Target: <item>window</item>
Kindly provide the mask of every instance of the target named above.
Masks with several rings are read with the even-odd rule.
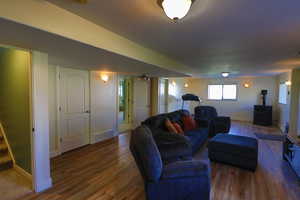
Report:
[[[237,98],[237,85],[235,84],[232,84],[228,85],[208,85],[208,99],[211,100],[236,100]]]
[[[288,95],[287,89],[287,85],[285,83],[281,83],[283,84],[280,84],[279,89],[279,103],[282,104],[287,104],[287,93]]]

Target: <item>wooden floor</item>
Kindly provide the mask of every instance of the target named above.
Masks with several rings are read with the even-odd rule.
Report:
[[[40,194],[31,194],[20,199],[25,200],[110,200],[114,199],[121,200],[145,200],[144,193],[143,182],[131,155],[128,148],[129,136],[125,134],[116,139],[111,140],[101,143],[92,145],[67,153],[52,160],[52,176],[54,183],[54,187]],[[291,170],[281,158],[281,143],[276,141],[259,140],[259,165],[257,171],[254,173],[233,167],[220,164],[212,163],[212,182],[211,199],[216,200],[300,200],[300,186]],[[255,137],[254,132],[261,133],[280,134],[278,129],[274,128],[266,128],[252,125],[247,123],[233,122],[231,134],[241,135]],[[196,159],[207,159],[207,151],[205,150],[196,155]]]
[[[0,174],[0,199],[3,200],[14,200],[20,198],[22,199],[22,197],[28,194],[32,193],[30,180],[29,181],[13,169],[7,169],[9,170],[1,171]]]

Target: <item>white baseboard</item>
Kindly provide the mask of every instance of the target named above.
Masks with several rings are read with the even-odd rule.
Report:
[[[17,172],[32,183],[32,175],[16,164],[14,164],[14,167],[13,167],[16,172]]]
[[[60,151],[58,150],[54,150],[56,151],[51,151],[50,154],[50,158],[51,158],[61,155]]]
[[[35,191],[35,192],[39,193],[44,191],[52,187],[52,180],[49,176],[49,178],[42,181],[43,182],[39,181],[38,187],[36,184],[34,189]]]
[[[106,130],[101,132],[95,132],[91,134],[91,144],[93,144],[109,139],[114,137],[118,135],[118,132],[114,131],[116,130],[111,129],[110,130]]]

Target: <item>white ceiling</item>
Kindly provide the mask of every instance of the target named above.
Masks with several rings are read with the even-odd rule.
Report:
[[[238,76],[265,75],[273,75],[293,68],[300,67],[300,57],[298,53],[300,49],[300,0],[196,0],[187,16],[177,24],[171,22],[156,3],[156,0],[111,0],[107,1],[95,0],[88,0],[88,4],[79,4],[69,0],[48,0],[48,1],[136,42],[165,54],[193,68],[193,73],[198,76],[217,76],[223,71],[229,71]]]
[[[48,53],[49,57],[49,64],[73,68],[93,70],[113,71],[116,72],[129,73],[133,75],[138,75],[146,74],[150,76],[158,76],[173,77],[184,76],[183,74],[168,70],[123,56],[97,48],[75,41],[53,34],[27,26],[0,18],[0,27],[6,27],[0,30],[0,44],[19,47],[30,50],[35,50]]]

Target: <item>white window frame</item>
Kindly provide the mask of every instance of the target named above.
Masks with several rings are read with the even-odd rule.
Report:
[[[237,101],[238,99],[238,84],[208,84],[207,90],[208,100],[213,101]],[[209,96],[209,86],[222,86],[222,98],[220,99],[210,99]],[[224,90],[224,86],[226,86],[227,85],[235,85],[236,89],[236,98],[234,99],[224,99],[224,93],[223,95]]]

